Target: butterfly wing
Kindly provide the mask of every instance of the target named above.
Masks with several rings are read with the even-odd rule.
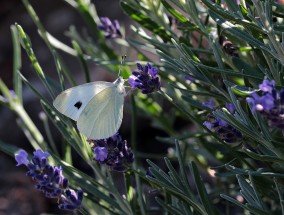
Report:
[[[53,106],[60,112],[70,118],[76,121],[77,121],[81,113],[93,97],[108,87],[112,87],[114,84],[109,82],[105,82],[99,81],[98,82],[94,82],[88,83],[74,87],[71,88],[64,91],[56,97],[56,98],[53,102]]]
[[[77,122],[77,126],[80,132],[84,134],[87,137],[93,139],[102,139],[107,138],[115,134],[119,128],[122,122],[123,115],[124,93],[119,90],[116,86],[115,86],[104,89],[93,98],[91,100],[82,112]]]

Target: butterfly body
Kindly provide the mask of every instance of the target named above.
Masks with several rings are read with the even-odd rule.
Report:
[[[110,82],[103,82],[101,81],[88,83],[71,88],[64,91],[56,97],[53,103],[54,107],[60,112],[73,120],[77,121],[78,130],[87,137],[93,139],[102,139],[107,138],[115,134],[119,128],[121,124],[123,116],[123,107],[125,94],[124,81],[120,76],[117,80],[112,83]]]

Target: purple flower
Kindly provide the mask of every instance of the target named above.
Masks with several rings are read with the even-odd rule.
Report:
[[[30,162],[27,158],[28,155],[26,151],[20,150],[18,154],[15,155],[15,158],[18,163],[18,165],[25,164],[28,168],[27,176],[32,177],[33,181],[36,183],[35,188],[43,192],[47,198],[55,198],[60,199],[64,198],[64,195],[65,190],[68,189],[69,185],[68,179],[63,176],[62,169],[60,166],[55,166],[53,167],[49,164],[47,159],[50,154],[39,149],[33,153],[33,156]],[[74,209],[79,207],[77,204],[77,207],[73,207]],[[66,198],[69,199],[68,195]],[[80,202],[83,200],[81,198]]]
[[[105,147],[95,147],[93,151],[96,155],[95,160],[101,161],[101,162],[105,160],[106,159],[108,155],[107,150]]]
[[[102,24],[98,26],[99,30],[104,31],[105,33],[105,38],[107,39],[118,38],[122,37],[122,35],[119,29],[120,29],[120,25],[118,21],[119,20],[114,20],[112,23],[108,17],[101,17],[100,19],[101,23]]]
[[[134,156],[130,148],[128,148],[126,140],[122,140],[122,138],[118,133],[107,139],[93,140],[94,146],[94,152],[97,156],[93,159],[98,161],[102,164],[106,164],[111,170],[120,171],[126,171],[133,162],[134,160]]]
[[[203,106],[207,107],[211,109],[214,109],[214,101],[212,98],[210,99],[209,100],[202,103],[203,105]]]
[[[62,195],[60,201],[61,199],[61,204],[59,204],[59,207],[60,209],[72,211],[81,207],[81,205],[83,197],[83,192],[82,190],[78,190],[76,193],[75,191],[71,189],[67,189],[65,192],[65,195]]]
[[[17,160],[17,164],[16,166],[22,165],[23,164],[27,166],[29,162],[28,158],[27,160],[28,156],[28,155],[26,151],[24,150],[20,150],[15,156],[16,162]]]
[[[281,129],[284,129],[284,88],[277,90],[275,87],[275,81],[273,80],[264,80],[262,84],[259,85],[259,89],[261,90],[260,96],[258,93],[254,92],[246,99],[247,101],[251,106],[252,111],[258,111],[267,121],[269,126],[272,127],[277,127]]]
[[[34,156],[39,158],[40,159],[46,159],[49,155],[49,153],[47,152],[45,152],[40,149],[36,150],[34,153],[33,151]]]
[[[236,142],[242,140],[242,136],[241,132],[236,129],[225,121],[221,119],[211,115],[209,115],[208,118],[208,120],[203,123],[203,125],[213,132],[215,132],[219,138],[223,140],[228,143],[231,143]],[[226,106],[232,115],[233,113],[234,115],[235,111],[233,107],[230,103],[227,103]]]
[[[132,91],[133,90],[137,88],[140,89],[143,94],[148,94],[158,90],[160,90],[160,86],[161,86],[159,77],[157,75],[159,71],[154,67],[151,67],[151,66],[148,62],[146,66],[143,66],[139,63],[137,63],[137,67],[138,71],[133,71],[131,76],[129,78],[129,83],[132,87]]]

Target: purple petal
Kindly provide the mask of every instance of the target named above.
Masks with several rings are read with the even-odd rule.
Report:
[[[159,71],[154,67],[150,69],[149,72],[150,75],[155,76],[157,75]]]
[[[38,157],[40,159],[44,159],[45,158],[46,159],[49,155],[49,153],[47,152],[45,152],[40,149],[37,150],[33,153],[35,157]]]
[[[98,160],[102,162],[103,161],[107,158],[108,153],[106,148],[104,147],[95,147],[94,151],[95,155],[96,155],[95,160]]]
[[[23,164],[27,166],[29,164],[29,160],[27,159],[28,155],[26,151],[24,150],[20,150],[19,152],[15,154],[15,160],[17,161],[17,165],[15,166],[19,166]]]
[[[275,81],[273,80],[269,81],[271,80],[264,80],[262,84],[259,85],[259,87],[263,92],[267,92],[271,93],[275,85]]]

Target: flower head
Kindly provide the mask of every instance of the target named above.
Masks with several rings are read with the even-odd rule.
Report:
[[[94,152],[97,156],[93,159],[98,161],[102,164],[106,164],[111,170],[122,171],[126,171],[131,164],[132,164],[134,160],[134,156],[130,148],[128,148],[126,140],[122,140],[122,138],[118,133],[107,139],[94,140]]]
[[[143,66],[139,63],[137,63],[137,67],[138,71],[133,71],[131,76],[129,78],[129,82],[132,87],[132,91],[133,90],[137,88],[140,89],[143,94],[148,94],[158,90],[160,90],[160,86],[161,86],[159,77],[157,75],[159,71],[154,67],[151,67],[151,66],[148,62],[146,66]]]
[[[49,164],[47,159],[50,154],[39,149],[32,154],[34,155],[30,161],[27,159],[28,155],[26,151],[20,150],[15,156],[15,158],[18,163],[17,165],[25,164],[28,168],[27,176],[32,177],[33,181],[36,183],[35,188],[43,192],[47,198],[56,198],[60,199],[65,198],[69,199],[63,195],[67,195],[65,190],[68,190],[69,184],[68,179],[63,176],[62,169],[60,166],[55,166],[53,167]],[[73,204],[73,209],[79,208],[79,201],[76,208]],[[61,209],[64,209],[63,205]],[[81,205],[82,198],[80,202]]]
[[[208,118],[208,120],[203,123],[203,125],[213,132],[215,132],[219,138],[223,140],[228,143],[231,143],[239,141],[242,139],[242,135],[241,132],[236,129],[225,121],[221,119],[211,115],[209,115]],[[232,114],[236,113],[235,112],[235,108],[233,104],[228,103],[227,102],[226,107],[230,112]]]
[[[281,129],[284,129],[284,88],[277,90],[275,87],[275,81],[273,80],[265,80],[259,86],[260,91],[261,89],[261,95],[257,94],[259,93],[254,92],[247,98],[247,102],[252,105],[251,106],[252,111],[257,111],[266,118],[270,127],[277,127]]]
[[[119,20],[114,20],[112,23],[108,17],[101,17],[100,19],[101,23],[102,24],[98,26],[99,30],[104,31],[105,33],[105,38],[109,39],[112,38],[117,38],[122,37],[122,35],[119,29],[120,29],[120,25],[118,21]]]

